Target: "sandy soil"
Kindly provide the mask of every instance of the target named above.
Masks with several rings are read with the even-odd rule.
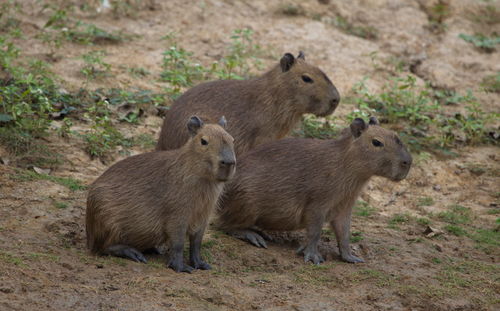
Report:
[[[204,253],[214,270],[178,275],[165,267],[161,256],[149,255],[147,265],[114,258],[92,256],[86,251],[84,221],[86,191],[76,191],[47,180],[20,181],[14,162],[0,166],[0,310],[466,310],[498,310],[500,306],[499,244],[486,246],[467,236],[456,236],[444,230],[446,223],[436,215],[456,203],[471,209],[471,223],[466,226],[469,231],[494,228],[499,208],[500,156],[498,147],[462,147],[456,157],[445,159],[418,157],[408,178],[398,184],[376,178],[369,183],[361,198],[374,208],[369,216],[354,215],[352,232],[361,232],[363,239],[352,244],[354,252],[365,259],[367,263],[354,265],[340,262],[334,236],[325,230],[320,248],[328,262],[320,266],[306,264],[295,252],[303,233],[278,234],[268,249],[259,249],[211,229],[205,237]],[[221,57],[233,29],[252,28],[256,42],[265,48],[264,68],[273,65],[283,53],[305,51],[307,59],[325,71],[343,95],[365,76],[370,76],[368,86],[375,91],[380,89],[394,71],[393,60],[405,61],[404,70],[437,87],[458,91],[473,90],[486,111],[499,111],[499,93],[484,93],[478,86],[483,77],[500,71],[499,52],[483,53],[458,37],[459,33],[500,31],[499,23],[483,24],[471,18],[491,4],[500,10],[499,1],[453,0],[444,32],[432,31],[427,10],[437,1],[355,0],[322,4],[316,1],[223,1],[145,1],[129,10],[96,12],[76,10],[70,16],[106,29],[134,35],[122,44],[89,46],[67,43],[56,51],[52,67],[66,90],[76,90],[85,84],[80,71],[82,64],[81,54],[94,49],[104,49],[107,53],[105,60],[112,65],[111,76],[89,83],[86,87],[142,88],[160,92],[166,84],[158,81],[162,54],[169,44],[161,37],[175,31],[178,43],[207,65]],[[55,176],[76,178],[88,185],[111,164],[88,158],[80,141],[63,139],[54,135],[47,138],[47,144],[64,156],[64,162],[50,173]],[[25,55],[46,60],[51,49],[36,36],[49,17],[49,10],[42,11],[40,2],[25,0],[22,12],[17,13],[24,36],[15,41]],[[374,39],[364,39],[343,32],[327,21],[339,14],[354,24],[374,27],[378,36]],[[122,132],[158,134],[162,119],[150,112],[137,125],[119,124]],[[417,221],[418,217],[428,217],[438,234],[431,237],[424,233],[427,225]],[[129,74],[128,67],[141,67],[151,72],[146,78],[139,78]],[[395,226],[388,225],[397,213],[408,213],[411,219]],[[283,8],[292,4],[301,7],[297,16],[282,14]],[[340,119],[354,107],[342,102],[336,114]],[[418,203],[427,196],[435,201],[428,207]],[[51,1],[69,6],[84,1]],[[12,157],[0,145],[0,155],[3,159]],[[56,208],[57,202],[65,202],[67,208]],[[133,153],[146,151],[135,147]],[[376,51],[375,61],[369,55]],[[124,157],[116,154],[115,161]]]

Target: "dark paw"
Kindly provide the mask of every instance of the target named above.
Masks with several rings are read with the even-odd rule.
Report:
[[[133,248],[128,248],[130,249],[126,249],[123,251],[123,255],[137,262],[147,263],[147,261],[143,254],[137,250]]]
[[[265,240],[261,235],[254,231],[250,230],[238,230],[240,231],[229,232],[229,234],[235,237],[240,239],[245,240],[257,247],[260,247],[267,248],[267,244]]]
[[[191,262],[191,264],[194,269],[205,270],[211,270],[211,266],[207,263],[201,260],[196,262]]]
[[[324,262],[324,260],[322,256],[319,252],[315,251],[307,251],[305,252],[304,253],[304,260],[306,263],[310,261],[311,262],[314,264],[318,265]]]
[[[183,263],[182,258],[180,260],[176,260],[176,259],[170,261],[169,265],[167,266],[177,272],[182,272],[191,273],[194,269],[194,268],[190,266]]]
[[[351,254],[341,255],[342,260],[349,263],[364,263],[364,260],[358,257]]]

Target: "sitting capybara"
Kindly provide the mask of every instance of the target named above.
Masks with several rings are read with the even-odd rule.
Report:
[[[290,138],[269,143],[258,147],[239,158],[238,170],[231,182],[227,184],[219,214],[219,224],[222,229],[239,238],[244,239],[259,247],[267,247],[262,230],[291,231],[305,228],[307,232],[305,244],[298,251],[304,253],[304,260],[317,264],[324,261],[317,247],[324,223],[328,221],[336,235],[341,257],[345,261],[353,263],[364,261],[352,254],[349,245],[349,237],[352,208],[363,187],[372,176],[381,176],[398,182],[407,176],[412,162],[412,157],[396,134],[379,126],[376,118],[372,117],[368,125],[359,117],[353,121],[349,128],[345,129],[338,140],[322,140]]]
[[[197,115],[208,122],[214,122],[222,113],[232,121],[227,130],[235,139],[235,147],[236,155],[240,155],[260,144],[283,138],[290,132],[305,113],[312,113],[319,116],[325,116],[333,113],[340,101],[339,93],[328,77],[318,68],[307,63],[302,52],[296,59],[292,54],[286,53],[281,59],[280,64],[261,76],[250,80],[225,80],[203,83],[190,89],[175,101],[165,117],[156,149],[161,150],[177,149],[188,140],[188,135],[181,130],[184,126],[183,121],[191,115]]]
[[[178,272],[190,272],[194,269],[210,269],[209,265],[201,259],[200,250],[203,235],[211,213],[217,203],[225,182],[231,178],[235,170],[235,160],[233,138],[224,130],[226,122],[223,116],[217,124],[204,124],[200,118],[194,116],[189,119],[186,132],[190,133],[191,137],[185,145],[178,149],[169,151],[159,151],[133,156],[118,162],[105,171],[90,187],[87,202],[86,219],[87,245],[93,253],[110,255],[127,258],[140,262],[147,262],[141,252],[165,244],[169,247],[167,265]],[[190,247],[190,265],[185,264],[183,260],[184,240],[187,233],[189,237]]]

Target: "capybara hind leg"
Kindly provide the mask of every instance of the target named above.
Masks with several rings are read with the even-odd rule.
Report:
[[[212,268],[209,264],[202,260],[200,253],[201,246],[202,242],[202,238],[205,230],[205,228],[203,228],[192,234],[189,236],[190,240],[190,263],[191,265],[194,269],[209,270]]]
[[[137,262],[147,263],[147,261],[143,254],[141,252],[134,248],[126,245],[118,244],[120,245],[114,245],[109,247],[105,249],[104,253],[110,255],[118,257],[127,258]]]
[[[264,238],[264,240],[268,241],[272,241],[272,237],[263,231],[259,228],[255,226],[253,226],[249,228],[249,229],[255,232],[260,235],[260,236]]]
[[[260,247],[267,248],[267,244],[264,239],[260,234],[253,230],[249,229],[244,229],[242,230],[238,230],[228,231],[227,233],[232,236],[239,239],[244,240],[257,247]]]

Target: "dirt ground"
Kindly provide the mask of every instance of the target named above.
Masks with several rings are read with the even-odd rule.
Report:
[[[469,208],[471,222],[464,226],[470,232],[498,227],[500,179],[500,155],[498,147],[480,146],[454,150],[459,156],[443,159],[414,155],[415,163],[407,179],[397,184],[377,177],[370,181],[361,198],[374,208],[369,214],[355,213],[351,230],[363,238],[352,244],[354,252],[367,262],[355,265],[340,262],[334,236],[326,229],[322,237],[321,250],[328,262],[320,266],[306,264],[295,252],[303,235],[299,232],[276,235],[268,249],[259,249],[210,229],[204,240],[204,254],[214,270],[179,275],[166,268],[160,255],[148,255],[149,264],[141,264],[121,259],[91,256],[86,250],[84,222],[86,191],[74,191],[48,180],[18,180],[16,166],[0,164],[0,310],[465,310],[500,310],[500,274],[498,241],[486,245],[467,235],[457,236],[445,230],[447,223],[437,215],[456,204]],[[435,86],[457,91],[473,90],[486,111],[500,111],[499,93],[485,93],[478,87],[484,77],[500,71],[499,52],[483,53],[458,37],[459,33],[500,31],[499,23],[481,24],[472,19],[486,5],[494,5],[500,11],[499,1],[453,0],[445,20],[445,32],[434,31],[430,25],[428,10],[436,1],[358,0],[341,0],[323,4],[316,1],[215,0],[193,1],[133,1],[133,10],[116,14],[111,10],[94,13],[75,10],[72,16],[105,29],[134,35],[124,43],[97,47],[105,50],[112,74],[98,81],[91,81],[86,87],[142,88],[160,92],[166,84],[158,80],[163,52],[169,47],[162,36],[175,31],[178,43],[206,65],[217,59],[229,43],[233,29],[253,29],[255,41],[270,51],[264,60],[264,67],[273,66],[283,53],[304,51],[308,60],[324,70],[343,95],[367,75],[369,89],[380,90],[393,71],[392,60],[402,60],[406,65],[403,70]],[[63,139],[54,135],[45,140],[65,157],[63,163],[50,173],[54,176],[75,178],[88,185],[111,164],[91,159],[82,148],[80,141]],[[15,42],[27,56],[46,59],[50,48],[35,36],[46,22],[49,14],[37,0],[23,2],[23,12],[17,13],[24,36]],[[83,85],[81,54],[96,48],[66,42],[57,52],[50,67],[61,79],[60,83],[68,90],[76,90]],[[376,30],[376,38],[364,39],[342,31],[327,21],[339,14],[354,24],[369,26]],[[136,125],[120,124],[122,132],[158,134],[162,119],[151,112]],[[129,74],[128,67],[141,67],[152,73],[146,77],[137,77]],[[336,114],[340,119],[354,108],[341,102]],[[299,7],[298,15],[283,14],[283,7]],[[429,218],[435,235],[426,233],[427,224],[417,219]],[[0,156],[4,159],[11,157],[0,145]],[[406,215],[403,221],[394,221],[394,215]],[[85,1],[58,1],[67,5]],[[65,203],[66,208],[56,208],[57,202]],[[136,147],[132,153],[147,151]],[[119,154],[114,161],[125,157]]]

